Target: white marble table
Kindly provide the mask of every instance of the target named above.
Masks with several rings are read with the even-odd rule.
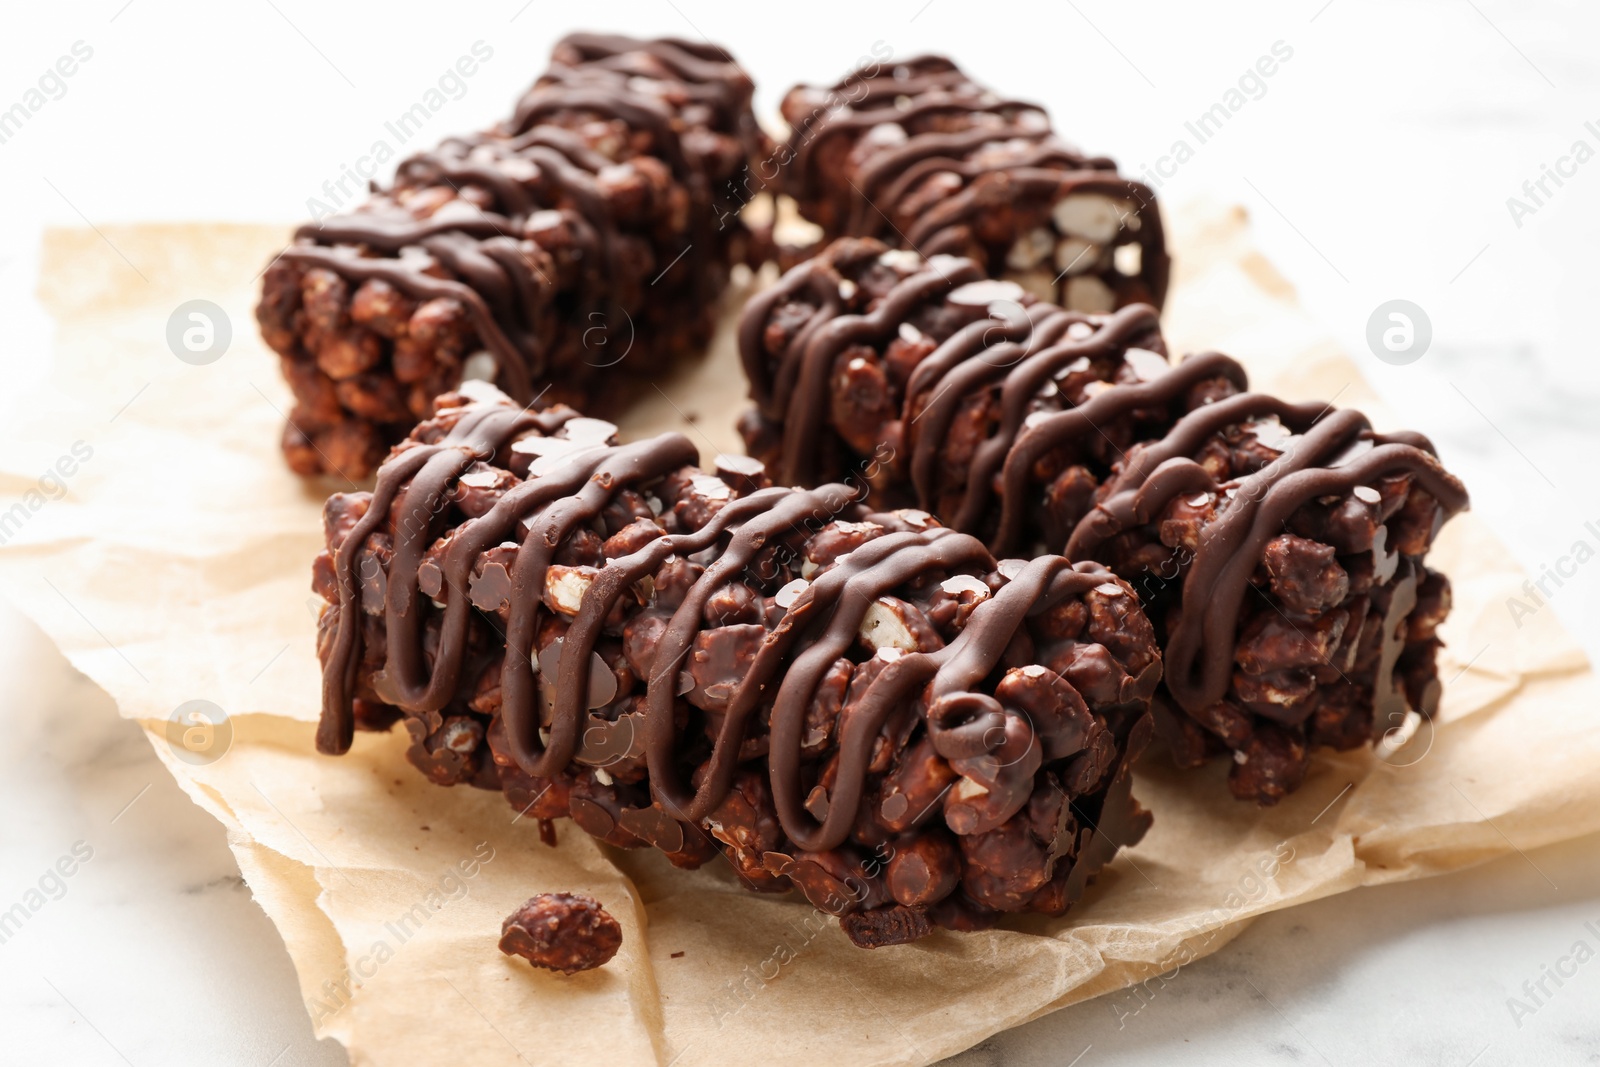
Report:
[[[1248,204],[1265,250],[1350,351],[1364,353],[1368,314],[1397,296],[1423,306],[1435,330],[1430,352],[1408,367],[1367,361],[1373,380],[1411,424],[1432,434],[1521,561],[1534,572],[1558,560],[1600,515],[1592,458],[1600,444],[1600,365],[1591,340],[1600,216],[1600,163],[1577,165],[1516,223],[1506,202],[1583,141],[1600,149],[1600,71],[1593,49],[1600,12],[1550,0],[1307,0],[1222,3],[972,5],[950,0],[808,4],[802,23],[786,9],[669,0],[607,5],[611,27],[721,40],[763,78],[763,108],[791,81],[837,77],[878,40],[900,55],[949,50],[991,83],[1047,103],[1074,138],[1137,169],[1156,166],[1188,120],[1208,108],[1276,40],[1295,55],[1161,190],[1171,205],[1203,192]],[[38,226],[184,218],[290,220],[473,40],[490,42],[496,55],[436,117],[427,138],[488,121],[531,75],[575,11],[515,0],[451,8],[413,2],[345,9],[298,0],[230,5],[100,0],[14,12],[0,41],[0,110],[79,40],[94,54],[0,151],[0,312],[6,319],[0,423],[48,357],[48,325],[30,298]],[[0,841],[0,913],[21,902],[28,914],[0,942],[0,1060],[25,1064],[343,1064],[342,1049],[313,1039],[280,938],[244,888],[219,826],[184,799],[140,737],[28,622],[0,603],[0,705],[10,740],[0,755],[0,798],[10,818]],[[1600,952],[1600,841],[1588,838],[1431,881],[1356,892],[1272,916],[1143,997],[1117,993],[994,1038],[957,1059],[972,1064],[1320,1063],[1482,1065],[1600,1060],[1600,963],[1587,961],[1559,986],[1546,977],[1583,940]],[[1549,602],[1593,653],[1600,652],[1600,568],[1581,568]],[[1537,1011],[1514,1019],[1506,1000],[1544,979]]]

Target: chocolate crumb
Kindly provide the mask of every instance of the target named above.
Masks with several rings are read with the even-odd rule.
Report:
[[[536,966],[569,975],[601,966],[610,960],[620,948],[622,937],[621,925],[594,898],[581,894],[554,893],[533,896],[504,921],[499,949],[508,955],[520,956]]]

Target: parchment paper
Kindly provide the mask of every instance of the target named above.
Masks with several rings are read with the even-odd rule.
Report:
[[[926,1064],[1048,1011],[1146,979],[1222,947],[1256,914],[1368,884],[1428,876],[1600,828],[1600,732],[1593,723],[1599,690],[1584,657],[1548,610],[1514,621],[1505,606],[1525,577],[1472,513],[1449,524],[1432,557],[1455,581],[1441,718],[1386,763],[1366,753],[1322,756],[1299,793],[1267,812],[1229,799],[1220,765],[1180,777],[1159,757],[1145,760],[1135,789],[1157,820],[1145,842],[1123,854],[1065,920],[1024,919],[976,936],[941,933],[915,945],[861,952],[802,899],[747,894],[718,863],[692,873],[673,870],[652,854],[606,851],[568,824],[554,850],[496,794],[430,786],[403,761],[403,733],[359,736],[347,758],[314,755],[317,677],[309,564],[320,544],[319,503],[333,484],[307,487],[282,468],[275,445],[287,393],[251,319],[257,273],[286,236],[275,227],[154,226],[50,233],[45,243],[41,296],[60,324],[50,389],[33,398],[0,452],[0,587],[145,729],[157,752],[194,800],[224,823],[246,881],[284,936],[318,1032],[343,1041],[356,1064],[615,1062]],[[1259,387],[1368,408],[1382,427],[1401,425],[1376,405],[1358,370],[1298,311],[1288,285],[1252,248],[1242,212],[1202,206],[1171,216],[1178,276],[1167,320],[1175,348],[1218,347],[1243,359]],[[596,895],[626,926],[623,952],[602,970],[562,980],[495,951],[500,919],[531,893],[570,889]],[[687,427],[708,454],[738,448],[732,424],[743,397],[728,330],[707,360],[648,391],[623,427],[628,435]],[[167,319],[181,302],[199,298],[221,304],[232,321],[232,346],[216,364],[189,366],[167,348]],[[181,703],[210,700],[231,714],[232,746],[215,762],[193,764],[168,739],[168,718]]]

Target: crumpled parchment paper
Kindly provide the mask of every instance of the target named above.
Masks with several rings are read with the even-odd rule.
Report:
[[[717,864],[682,873],[651,854],[607,851],[566,823],[554,850],[495,793],[432,787],[403,761],[404,734],[360,735],[346,758],[319,757],[311,745],[318,695],[309,565],[321,542],[319,505],[334,483],[306,486],[282,467],[275,443],[289,396],[254,328],[255,277],[286,236],[271,226],[169,225],[51,232],[45,241],[41,297],[60,325],[50,383],[0,445],[0,588],[137,721],[184,790],[225,825],[245,880],[284,936],[317,1030],[346,1044],[354,1064],[570,1062],[926,1064],[1056,1008],[1132,984],[1223,947],[1254,915],[1368,884],[1428,876],[1600,828],[1600,732],[1592,722],[1600,691],[1584,657],[1548,610],[1515,620],[1505,606],[1525,580],[1491,532],[1470,512],[1446,527],[1432,558],[1455,582],[1441,717],[1385,762],[1365,752],[1322,756],[1300,792],[1266,812],[1229,799],[1220,765],[1179,776],[1158,755],[1144,761],[1135,790],[1157,819],[1145,842],[1123,854],[1064,920],[1017,920],[981,935],[938,934],[914,945],[862,952],[801,898],[748,894]],[[1378,406],[1356,368],[1300,312],[1286,283],[1252,247],[1242,211],[1203,206],[1171,216],[1178,276],[1166,321],[1175,350],[1216,347],[1244,360],[1259,388],[1366,408],[1383,428],[1401,424]],[[497,952],[499,921],[529,894],[560,889],[596,895],[626,927],[622,953],[604,969],[564,979]],[[742,380],[727,329],[708,358],[647,390],[622,427],[628,436],[682,427],[710,454],[739,450],[732,423],[742,403]],[[169,317],[196,298],[223,308],[233,337],[221,359],[198,367],[177,359],[167,341]],[[170,719],[189,701],[209,701],[230,717],[214,726]]]

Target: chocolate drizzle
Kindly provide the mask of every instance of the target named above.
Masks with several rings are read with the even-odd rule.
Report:
[[[865,609],[881,594],[929,567],[983,566],[987,561],[977,540],[943,529],[921,534],[890,535],[868,545],[817,582],[790,615],[835,609],[819,639],[793,659],[779,690],[772,720],[773,746],[769,758],[774,796],[786,834],[805,850],[834,848],[848,836],[859,804],[872,743],[886,719],[926,686],[931,703],[975,688],[995,670],[1026,615],[1040,613],[1062,598],[1081,595],[1107,582],[1110,574],[1092,564],[1075,567],[1060,556],[1042,556],[1028,563],[994,597],[975,609],[962,638],[933,653],[913,653],[895,659],[874,682],[860,709],[845,728],[840,775],[820,826],[807,814],[801,803],[799,756],[800,729],[804,711],[824,671],[853,640]]]
[[[971,260],[942,255],[923,261],[887,250],[876,241],[845,239],[822,255],[792,270],[749,302],[740,323],[739,345],[752,399],[761,415],[782,426],[783,442],[777,474],[786,483],[807,484],[814,479],[818,443],[829,427],[828,378],[841,354],[853,344],[887,345],[917,308],[962,300],[970,310],[952,321],[965,322],[914,367],[900,397],[903,419],[913,427],[908,474],[921,508],[933,502],[947,429],[960,403],[974,391],[999,386],[1003,419],[972,464],[961,509],[950,521],[957,529],[976,529],[988,508],[991,480],[1016,443],[1038,393],[1076,361],[1118,357],[1137,344],[1153,345],[1163,355],[1155,309],[1134,304],[1105,319],[1043,303],[1007,283],[978,284],[985,274]],[[882,269],[886,262],[903,271],[863,313],[854,313],[840,297],[866,269]],[[776,310],[796,301],[816,308],[775,358],[766,352],[762,334]],[[1225,357],[1228,368],[1222,372],[1244,383],[1243,370]],[[1103,407],[1140,408],[1107,395]],[[1001,528],[1009,530],[1021,517],[1007,511]],[[1015,547],[1020,540],[1009,536],[1000,543]],[[1137,394],[1147,405],[1152,393]]]
[[[1430,443],[1412,434],[1378,435],[1360,412],[1331,410],[1326,404],[1292,404],[1258,394],[1243,393],[1194,410],[1178,421],[1164,438],[1134,452],[1104,486],[1104,498],[1078,526],[1064,549],[1069,555],[1094,559],[1104,542],[1129,528],[1155,521],[1181,494],[1216,494],[1222,499],[1216,520],[1205,527],[1182,584],[1185,609],[1169,624],[1166,686],[1184,709],[1205,709],[1223,699],[1231,685],[1242,606],[1267,542],[1287,529],[1290,518],[1306,504],[1399,474],[1408,474],[1441,505],[1444,520],[1468,506],[1464,486],[1440,465]],[[1265,418],[1276,419],[1296,435],[1277,459],[1250,476],[1221,486],[1191,457],[1203,441],[1230,425]],[[1406,701],[1391,679],[1398,647],[1387,648],[1375,691],[1377,724],[1388,730]],[[1415,602],[1415,576],[1401,575],[1402,591],[1394,594],[1394,607],[1402,609],[1386,623],[1385,633],[1392,636]],[[1379,558],[1385,553],[1381,532],[1371,551]],[[1092,401],[1078,412],[1090,420]],[[1035,429],[1048,435],[1048,421]]]
[[[1004,99],[974,83],[945,57],[926,55],[895,63],[886,73],[876,64],[854,71],[823,91],[829,98],[847,102],[847,106],[805,116],[791,131],[798,165],[790,192],[802,198],[815,194],[813,159],[830,138],[857,135],[888,120],[916,125],[917,120],[937,116],[987,116],[994,120],[955,134],[929,134],[877,155],[861,173],[864,198],[874,198],[892,178],[905,178],[904,169],[941,151],[969,149],[1000,138],[997,131],[1032,142],[1045,142],[1040,148],[1058,152],[1071,166],[1115,170],[1114,162],[1103,158],[1089,159],[1053,140],[1045,110],[1037,104]],[[802,85],[790,91],[790,98],[801,102],[819,91]],[[866,224],[864,207],[852,214],[852,222]]]
[[[281,254],[281,260],[311,267],[323,267],[354,280],[380,279],[417,300],[445,297],[460,301],[480,342],[497,358],[498,380],[513,396],[531,397],[533,376],[543,369],[533,317],[542,309],[543,296],[520,306],[506,301],[491,302],[483,293],[506,292],[514,286],[501,261],[480,253],[479,243],[460,240],[473,235],[457,223],[438,233],[438,227],[420,224],[408,231],[401,219],[373,224],[362,220],[324,223],[323,235],[341,243],[333,247],[307,243],[293,245]],[[437,278],[426,273],[427,262],[405,257],[381,258],[364,255],[355,243],[381,247],[384,239],[398,246],[417,246],[449,267],[459,278]],[[501,232],[490,240],[515,249],[515,242]],[[500,229],[493,219],[485,219],[483,228]],[[307,236],[302,228],[296,239]]]

